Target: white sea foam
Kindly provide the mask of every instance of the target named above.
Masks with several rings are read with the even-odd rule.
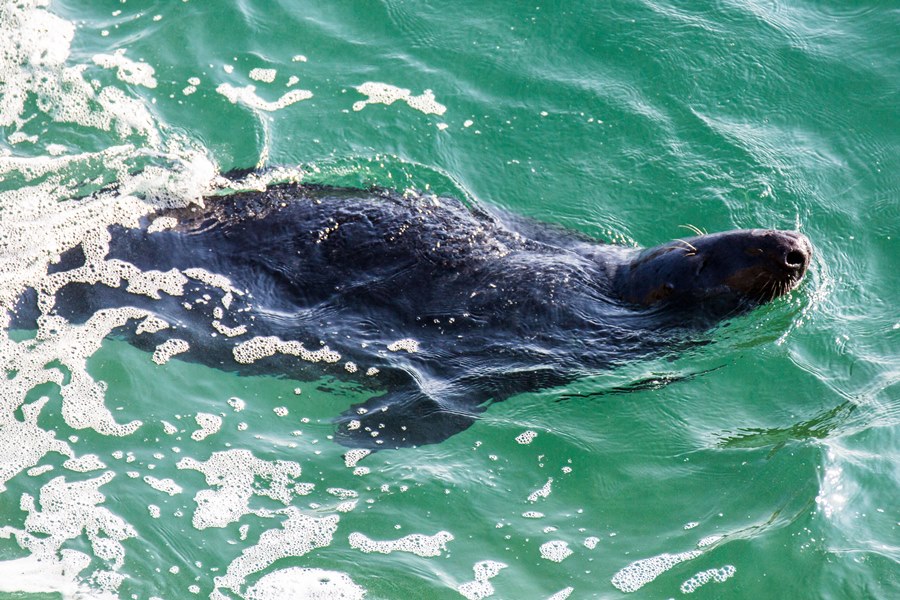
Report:
[[[575,589],[572,587],[567,587],[551,595],[547,600],[566,600],[571,594]]]
[[[525,445],[529,444],[537,437],[537,433],[530,430],[526,430],[515,438],[517,443]]]
[[[98,65],[104,68],[117,70],[117,78],[125,82],[136,85],[141,85],[151,89],[157,87],[157,81],[154,76],[155,72],[152,66],[142,62],[135,62],[125,56],[126,49],[120,49],[111,54],[98,54],[93,57],[93,61]]]
[[[48,452],[55,452],[71,458],[75,455],[66,442],[56,439],[54,432],[40,429],[37,424],[37,419],[41,409],[48,400],[46,396],[31,404],[23,405],[22,410],[25,420],[21,421],[11,418],[5,423],[0,425],[0,493],[6,490],[5,482],[23,470],[37,464]]]
[[[170,357],[189,351],[189,345],[187,341],[179,339],[170,339],[157,346],[154,351],[152,357],[152,361],[158,365],[162,365],[169,361]]]
[[[252,109],[270,112],[282,109],[290,105],[314,97],[311,91],[297,89],[288,91],[275,101],[266,101],[256,94],[256,87],[252,85],[241,87],[233,86],[227,83],[223,83],[216,88],[217,92],[225,97],[234,104],[242,104]]]
[[[410,107],[425,114],[444,115],[447,107],[437,102],[432,91],[427,89],[420,95],[414,96],[410,90],[379,82],[367,82],[355,88],[359,93],[369,97],[365,100],[356,102],[352,107],[354,111],[359,111],[371,104],[381,104],[390,105],[399,100],[406,102]]]
[[[72,471],[79,472],[88,472],[98,470],[105,469],[106,465],[94,454],[87,454],[77,458],[71,458],[63,463],[63,467]]]
[[[305,348],[302,343],[295,341],[284,341],[277,337],[269,336],[267,337],[256,337],[236,345],[233,350],[233,354],[236,361],[243,364],[249,364],[276,354],[281,354],[295,356],[302,360],[315,363],[319,362],[334,363],[339,361],[341,357],[339,353],[331,350],[326,346],[316,351],[310,351]]]
[[[540,488],[531,493],[528,497],[528,502],[536,502],[540,498],[546,498],[551,494],[552,490],[553,479],[551,476],[544,485]]]
[[[135,529],[122,519],[100,505],[106,498],[98,489],[111,481],[114,475],[111,471],[98,477],[81,481],[67,482],[64,477],[56,477],[41,488],[37,502],[30,494],[22,494],[20,508],[27,513],[23,530],[8,526],[0,527],[0,538],[14,537],[21,547],[29,551],[34,561],[42,561],[49,575],[54,572],[62,559],[64,574],[76,576],[91,563],[91,559],[80,552],[62,549],[62,544],[86,534],[94,556],[112,569],[119,569],[124,561],[125,551],[122,541],[137,536]],[[121,579],[105,569],[97,569],[91,578],[99,583],[102,591],[115,592]],[[62,580],[47,578],[48,585],[64,585]]]
[[[697,557],[703,554],[699,549],[675,554],[665,553],[652,557],[635,561],[626,566],[614,575],[610,583],[622,592],[634,592],[654,580],[663,573],[680,563]]]
[[[416,353],[419,349],[419,343],[415,339],[405,338],[391,343],[387,347],[388,350],[394,352],[405,351],[409,353]]]
[[[680,591],[684,594],[692,593],[702,586],[711,581],[722,583],[733,576],[736,571],[735,567],[731,565],[727,565],[718,569],[710,569],[698,573],[681,584]]]
[[[574,552],[568,547],[567,541],[554,540],[545,543],[540,546],[540,553],[542,558],[555,562],[561,562]]]
[[[75,33],[75,25],[46,10],[46,2],[39,0],[26,0],[17,3],[7,2],[0,4],[0,79],[5,83],[4,94],[0,95],[0,127],[21,126],[26,122],[24,115],[29,98],[35,98],[39,109],[57,121],[108,131],[115,130],[122,138],[135,134],[143,137],[153,145],[160,143],[160,137],[150,113],[141,101],[129,97],[120,89],[110,86],[96,88],[85,76],[86,65],[68,66],[70,49]]]
[[[268,83],[273,83],[277,75],[277,70],[268,68],[253,68],[249,73],[249,78],[258,81]]]
[[[144,477],[144,482],[154,489],[165,493],[172,496],[182,493],[183,488],[176,483],[170,478],[159,479],[149,475]]]
[[[249,588],[244,596],[247,600],[361,600],[365,595],[365,589],[354,583],[352,579],[345,573],[314,568],[291,567],[270,573],[264,576],[254,585]]]
[[[458,587],[458,592],[468,600],[480,600],[492,596],[495,590],[490,580],[498,574],[502,569],[508,566],[500,562],[487,560],[478,562],[473,566],[474,576],[474,581],[464,583]]]
[[[235,449],[213,453],[205,463],[189,457],[182,458],[177,464],[177,468],[195,470],[204,474],[207,484],[216,488],[201,490],[196,493],[194,499],[197,505],[192,521],[194,527],[201,530],[211,527],[224,527],[251,512],[250,501],[254,495],[267,497],[287,505],[295,495],[305,495],[311,491],[312,486],[295,481],[301,474],[300,464],[290,461],[275,460],[271,462],[256,458],[249,450]],[[261,485],[260,481],[266,481],[268,486]]]
[[[340,518],[336,515],[317,518],[305,515],[292,506],[285,509],[284,513],[287,517],[280,528],[267,530],[262,533],[257,544],[245,548],[240,556],[229,564],[225,574],[214,579],[215,587],[228,589],[236,593],[244,583],[247,576],[260,571],[282,558],[302,556],[315,549],[330,545]]]
[[[411,534],[397,540],[375,541],[358,532],[351,533],[349,537],[349,543],[351,547],[366,553],[374,552],[388,554],[398,551],[407,552],[423,557],[431,557],[440,556],[442,551],[446,551],[446,544],[454,539],[453,535],[445,531],[441,531],[431,536],[420,534]]]
[[[220,430],[223,422],[222,417],[208,413],[200,412],[194,417],[199,429],[191,434],[191,438],[196,441],[201,441],[207,437],[216,433]]]

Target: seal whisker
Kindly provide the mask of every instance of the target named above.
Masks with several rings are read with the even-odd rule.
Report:
[[[691,224],[680,224],[679,227],[687,229],[693,232],[699,236],[707,235],[707,232]]]
[[[692,256],[696,255],[698,251],[696,247],[690,243],[683,239],[677,238],[674,241],[685,245],[688,249],[685,256]]]

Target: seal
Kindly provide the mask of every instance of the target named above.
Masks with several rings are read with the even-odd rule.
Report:
[[[356,379],[373,395],[336,418],[336,440],[351,447],[388,448],[435,443],[469,427],[489,405],[521,392],[560,385],[592,372],[665,351],[723,321],[783,295],[797,286],[808,267],[813,248],[803,233],[754,229],[695,236],[644,249],[602,243],[578,234],[447,198],[379,189],[362,190],[287,183],[206,199],[205,206],[160,211],[171,229],[149,219],[138,228],[110,227],[107,255],[100,259],[80,246],[68,252],[53,269],[56,279],[72,274],[43,312],[80,323],[102,308],[131,306],[170,325],[166,329],[122,332],[133,344],[150,350],[176,337],[188,344],[183,358],[238,372],[267,372],[298,379],[321,378],[325,373]],[[181,288],[147,295],[118,277],[79,276],[112,266],[120,273],[136,269],[147,276],[174,273],[183,279]]]

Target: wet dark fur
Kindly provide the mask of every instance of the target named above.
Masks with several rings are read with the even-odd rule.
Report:
[[[207,207],[166,212],[180,221],[176,229],[151,234],[142,229],[111,228],[110,255],[149,271],[198,267],[227,276],[243,292],[221,319],[226,326],[247,325],[249,332],[236,338],[212,337],[213,308],[222,294],[192,280],[186,296],[153,300],[101,285],[69,284],[58,293],[56,311],[71,320],[82,321],[100,307],[131,305],[152,311],[178,329],[130,336],[131,342],[149,349],[172,337],[191,343],[189,358],[224,369],[274,372],[288,377],[307,378],[328,372],[356,379],[374,389],[374,397],[337,418],[337,438],[346,445],[377,448],[436,443],[468,427],[489,404],[523,391],[554,386],[617,363],[660,352],[691,330],[701,329],[788,291],[802,276],[809,261],[809,244],[800,234],[755,230],[696,237],[647,250],[601,244],[555,229],[468,208],[457,200],[396,193],[281,184],[262,192],[246,192],[207,200]],[[244,367],[233,361],[232,346],[257,335],[301,341],[311,351],[326,345],[342,355],[339,364],[311,365],[291,356],[274,356]],[[388,344],[408,337],[419,342],[418,352],[388,351]],[[54,270],[72,269],[84,260],[76,248]],[[348,360],[359,366],[355,375],[344,369]],[[375,377],[363,374],[372,366],[380,371]],[[193,302],[209,292],[210,302]]]

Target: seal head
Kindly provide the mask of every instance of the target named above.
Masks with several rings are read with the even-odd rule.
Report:
[[[687,327],[703,327],[737,313],[743,312],[785,294],[798,285],[808,267],[812,254],[812,246],[804,234],[792,231],[749,229],[710,234],[674,241],[644,250],[633,259],[618,268],[613,278],[613,292],[629,305],[658,313],[669,313]]]

